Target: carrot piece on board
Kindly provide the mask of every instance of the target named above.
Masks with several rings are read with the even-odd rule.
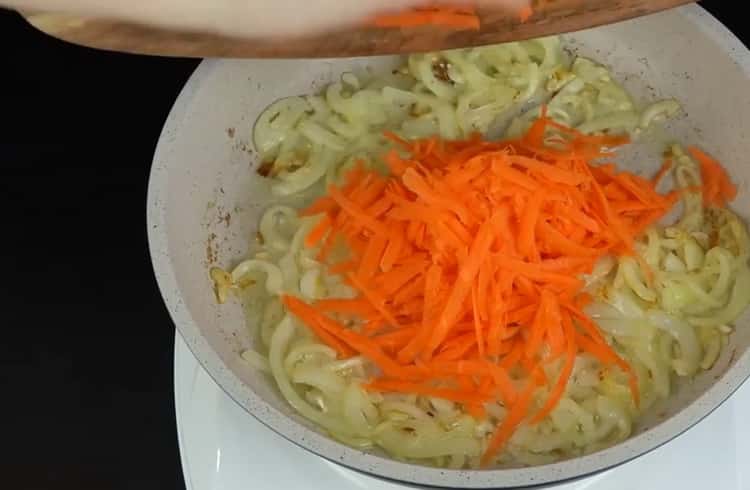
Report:
[[[527,5],[523,7],[519,13],[519,18],[521,22],[525,22],[529,20],[532,16],[534,12],[533,9],[531,5]]]
[[[370,21],[371,25],[383,28],[409,28],[423,26],[437,26],[460,30],[478,30],[480,26],[479,18],[476,14],[473,9],[467,8],[435,7],[426,8],[422,7],[395,13],[382,14],[375,17]]]

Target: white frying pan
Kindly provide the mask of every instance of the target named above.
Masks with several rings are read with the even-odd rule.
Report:
[[[195,72],[178,99],[166,123],[154,159],[148,195],[148,230],[154,268],[164,299],[182,336],[206,370],[234,400],[260,421],[289,440],[331,461],[384,478],[420,485],[456,488],[508,488],[550,483],[588,475],[638,457],[684,432],[724,402],[750,374],[750,314],[741,318],[727,348],[712,370],[683,386],[663,411],[642,420],[630,440],[587,456],[539,467],[483,470],[446,470],[401,463],[379,454],[362,453],[327,438],[291,410],[266,377],[244,364],[237,354],[252,344],[239,304],[216,305],[207,271],[212,264],[228,267],[242,258],[262,210],[269,204],[270,194],[253,170],[257,164],[250,140],[252,125],[262,109],[281,96],[313,92],[353,67],[370,66],[384,69],[397,63],[395,58],[348,59],[299,61],[205,61]],[[702,146],[722,160],[741,190],[734,207],[746,220],[750,217],[750,167],[746,161],[750,147],[750,54],[728,30],[696,5],[565,37],[570,47],[609,65],[636,98],[674,97],[681,101],[688,115],[668,126],[669,134],[682,141]],[[646,146],[634,148],[624,162],[644,171],[644,161],[657,166],[657,158],[641,158],[648,152]]]

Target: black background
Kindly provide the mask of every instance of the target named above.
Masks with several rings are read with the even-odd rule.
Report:
[[[173,327],[154,280],[147,248],[145,203],[148,174],[155,145],[171,105],[199,61],[126,55],[96,51],[69,45],[36,32],[15,14],[0,10],[0,98],[0,365],[0,486],[10,489],[184,489],[178,451],[173,400]],[[740,10],[744,2],[714,0],[702,3],[746,43],[750,40],[750,28]]]

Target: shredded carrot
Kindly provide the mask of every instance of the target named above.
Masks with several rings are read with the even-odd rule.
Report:
[[[353,260],[346,260],[341,262],[331,265],[328,269],[331,274],[342,274],[350,271],[357,267],[357,262]]]
[[[305,245],[308,247],[312,247],[322,240],[328,230],[332,224],[329,214],[325,214],[316,225],[308,234],[305,239]]]
[[[703,192],[704,202],[713,206],[722,207],[735,198],[737,193],[737,188],[732,182],[726,171],[715,159],[696,147],[690,147],[689,152],[700,164],[703,183]]]
[[[651,180],[654,186],[658,185],[666,174],[667,174],[672,167],[673,163],[671,158],[665,158],[662,165],[658,171]]]
[[[526,416],[536,387],[534,383],[529,378],[526,388],[515,404],[512,405],[509,412],[493,435],[483,456],[481,461],[483,465],[488,465],[512,435]]]
[[[525,22],[529,20],[532,16],[534,12],[533,13],[533,9],[531,5],[526,5],[528,6],[523,7],[519,13],[519,17],[521,21],[521,22]]]
[[[395,13],[382,14],[377,16],[370,21],[371,25],[378,27],[391,28],[406,28],[430,25],[462,30],[478,30],[480,26],[479,18],[473,7],[467,7],[459,8],[443,6],[435,6],[433,7],[421,7]]]
[[[544,405],[531,420],[531,423],[537,423],[544,419],[556,406],[564,394],[569,379],[573,369],[576,355],[578,351],[578,347],[575,337],[575,332],[572,320],[568,314],[564,314],[561,319],[562,327],[565,334],[567,345],[565,353],[566,357],[557,381]]]
[[[316,302],[314,306],[318,310],[322,312],[334,312],[345,313],[358,316],[362,318],[369,318],[376,314],[376,311],[368,302],[358,298],[359,299],[323,299]]]
[[[347,346],[337,338],[329,333],[320,323],[317,317],[311,316],[306,316],[306,323],[317,336],[337,352],[340,357],[349,357],[353,354],[353,350]],[[285,301],[285,306],[293,313],[301,317],[303,316],[303,310],[298,307],[296,298],[289,298],[289,301]]]
[[[467,412],[484,417],[483,403],[499,401],[510,410],[490,441],[482,462],[489,464],[521,423],[537,423],[551,413],[565,393],[576,355],[586,351],[608,367],[616,367],[627,373],[634,403],[638,403],[638,381],[633,369],[614,350],[582,308],[590,300],[578,275],[591,271],[598,260],[608,254],[634,254],[633,245],[638,235],[672,209],[678,195],[657,193],[655,186],[668,169],[667,165],[651,180],[617,170],[613,164],[599,165],[594,161],[611,154],[609,149],[628,141],[613,136],[588,136],[550,121],[545,111],[520,140],[489,142],[476,135],[461,141],[445,141],[433,138],[409,142],[394,134],[385,134],[402,152],[391,151],[383,157],[391,173],[386,177],[358,165],[348,173],[342,186],[329,186],[328,193],[302,213],[308,215],[326,213],[305,239],[308,246],[322,248],[318,256],[356,291],[358,297],[326,299],[309,304],[287,295],[283,300],[287,308],[342,357],[358,354],[370,359],[382,372],[364,386],[368,390],[405,392],[444,398],[463,404]],[[732,198],[736,190],[719,164],[695,148],[690,150],[703,168],[706,200],[718,205]],[[334,242],[348,245],[351,257],[334,264],[326,261]],[[543,143],[548,126],[556,128],[563,136],[553,150]],[[540,410],[529,414],[536,389],[547,394]],[[556,377],[546,375],[543,367],[554,362],[561,366]],[[526,384],[519,394],[508,372]],[[338,323],[341,318],[351,319],[351,327]]]
[[[318,214],[335,210],[337,206],[336,202],[328,196],[323,196],[315,201],[308,207],[300,212],[300,216],[313,216]]]
[[[481,26],[479,17],[475,8],[471,5],[464,3],[463,6],[430,5],[414,8],[400,12],[381,14],[370,20],[369,24],[376,27],[389,28],[407,28],[423,26],[437,26],[460,30],[479,30]],[[534,10],[531,4],[527,4],[517,12],[518,18],[521,23],[527,22],[534,15]],[[428,147],[431,140],[427,140]]]
[[[473,310],[472,315],[474,320],[475,330],[475,339],[480,358],[484,358],[485,354],[485,343],[483,337],[483,328],[481,322],[479,309],[477,295],[477,289],[475,284],[472,290],[472,306]]]

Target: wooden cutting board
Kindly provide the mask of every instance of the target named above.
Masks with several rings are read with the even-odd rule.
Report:
[[[76,44],[101,49],[141,54],[188,57],[258,58],[318,58],[374,55],[419,52],[476,46],[531,38],[579,30],[624,20],[656,12],[691,2],[687,0],[547,0],[543,6],[536,7],[534,15],[523,23],[519,18],[495,11],[480,11],[481,30],[458,31],[437,27],[419,27],[404,29],[385,29],[366,27],[336,31],[324,35],[272,40],[232,38],[208,33],[172,31],[160,28],[102,19],[93,19],[46,13],[23,13],[27,20],[39,30],[57,38]]]

